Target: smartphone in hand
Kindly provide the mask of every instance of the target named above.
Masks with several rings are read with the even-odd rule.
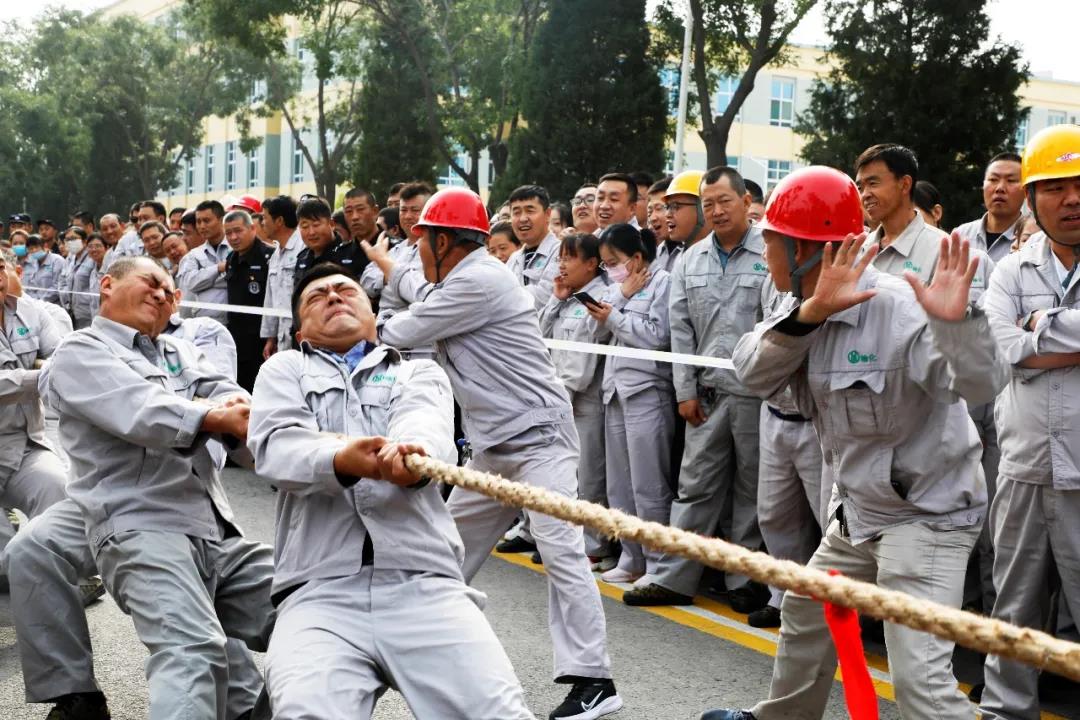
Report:
[[[600,303],[586,292],[582,291],[571,295],[584,305],[589,306],[601,307]]]

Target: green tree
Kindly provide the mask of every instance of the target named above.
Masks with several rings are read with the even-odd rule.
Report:
[[[990,35],[985,0],[879,0],[869,5],[856,0],[832,0],[827,11],[833,69],[814,86],[809,107],[799,118],[795,129],[807,139],[801,155],[808,162],[834,166],[849,172],[860,151],[878,142],[897,142],[914,149],[920,160],[920,178],[932,181],[942,192],[951,225],[982,213],[979,190],[984,166],[994,154],[1013,147],[1015,133],[1026,111],[1020,109],[1017,91],[1029,76],[1019,48]]]
[[[415,73],[400,71],[410,62],[399,44],[387,36],[379,22],[371,25],[372,35],[364,63],[364,73],[360,101],[361,114],[359,120],[361,135],[347,159],[346,172],[354,186],[369,189],[382,203],[387,196],[390,186],[397,182],[419,180],[435,183],[438,150],[425,126],[425,113],[416,100],[423,92]]]
[[[727,164],[727,145],[732,125],[755,86],[757,76],[762,68],[781,58],[789,36],[818,0],[687,0],[694,25],[692,31],[691,74],[694,90],[687,117],[699,119],[709,167]],[[658,45],[669,64],[682,56],[684,27],[675,10],[675,0],[664,0],[657,10],[655,23],[660,31]],[[723,111],[718,112],[713,100],[720,78],[736,79],[733,92]]]
[[[540,26],[528,64],[521,111],[527,125],[516,133],[511,142],[508,173],[497,180],[492,196],[501,198],[516,185],[531,181],[545,186],[555,198],[569,198],[584,179],[595,179],[605,172],[635,170],[657,171],[662,168],[668,112],[666,97],[659,80],[658,69],[649,54],[650,34],[645,19],[645,0],[627,0],[614,4],[600,0],[552,0],[547,20]]]

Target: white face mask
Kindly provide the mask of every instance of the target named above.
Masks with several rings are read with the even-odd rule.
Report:
[[[65,243],[69,253],[77,254],[82,251],[83,245],[83,241],[80,239],[73,240],[69,240]]]

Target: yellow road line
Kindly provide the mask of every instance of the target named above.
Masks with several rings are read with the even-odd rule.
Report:
[[[676,606],[647,606],[632,608],[644,611],[706,634],[730,641],[768,656],[776,657],[776,641],[764,638],[748,626],[745,631]],[[872,682],[879,697],[895,702],[895,693],[893,685],[888,679],[888,659],[868,652],[865,657],[872,674]],[[705,597],[695,596],[693,605],[727,619],[742,624],[746,623],[747,616],[737,612],[726,605]],[[543,565],[532,563],[530,554],[492,552],[493,556],[540,574],[546,574]],[[598,589],[603,596],[621,602],[624,591],[620,588],[597,579]],[[1041,720],[1068,720],[1063,717],[1047,712],[1041,712]],[[971,690],[971,685],[960,682],[960,687],[965,694]],[[768,629],[767,634],[778,635],[777,629]],[[835,676],[838,681],[842,681],[839,668]]]

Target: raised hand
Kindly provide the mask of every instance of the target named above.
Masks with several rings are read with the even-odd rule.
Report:
[[[621,283],[621,291],[625,299],[629,299],[647,285],[651,277],[648,266],[643,265],[637,271],[630,273],[626,279]]]
[[[916,298],[928,316],[945,321],[959,321],[965,317],[968,309],[971,283],[978,269],[979,257],[970,258],[970,242],[961,239],[955,230],[950,238],[942,238],[938,260],[929,288],[913,273],[905,272],[904,277],[914,290]]]
[[[820,266],[821,268],[813,294],[800,305],[797,320],[809,324],[819,324],[832,315],[871,299],[876,294],[875,290],[858,291],[858,281],[877,253],[877,247],[873,246],[859,258],[859,251],[866,239],[865,232],[858,235],[849,234],[834,253],[832,243],[826,243]]]
[[[553,293],[554,297],[561,301],[567,300],[572,293],[572,289],[566,284],[566,279],[564,275],[560,274],[554,278],[554,282]]]

